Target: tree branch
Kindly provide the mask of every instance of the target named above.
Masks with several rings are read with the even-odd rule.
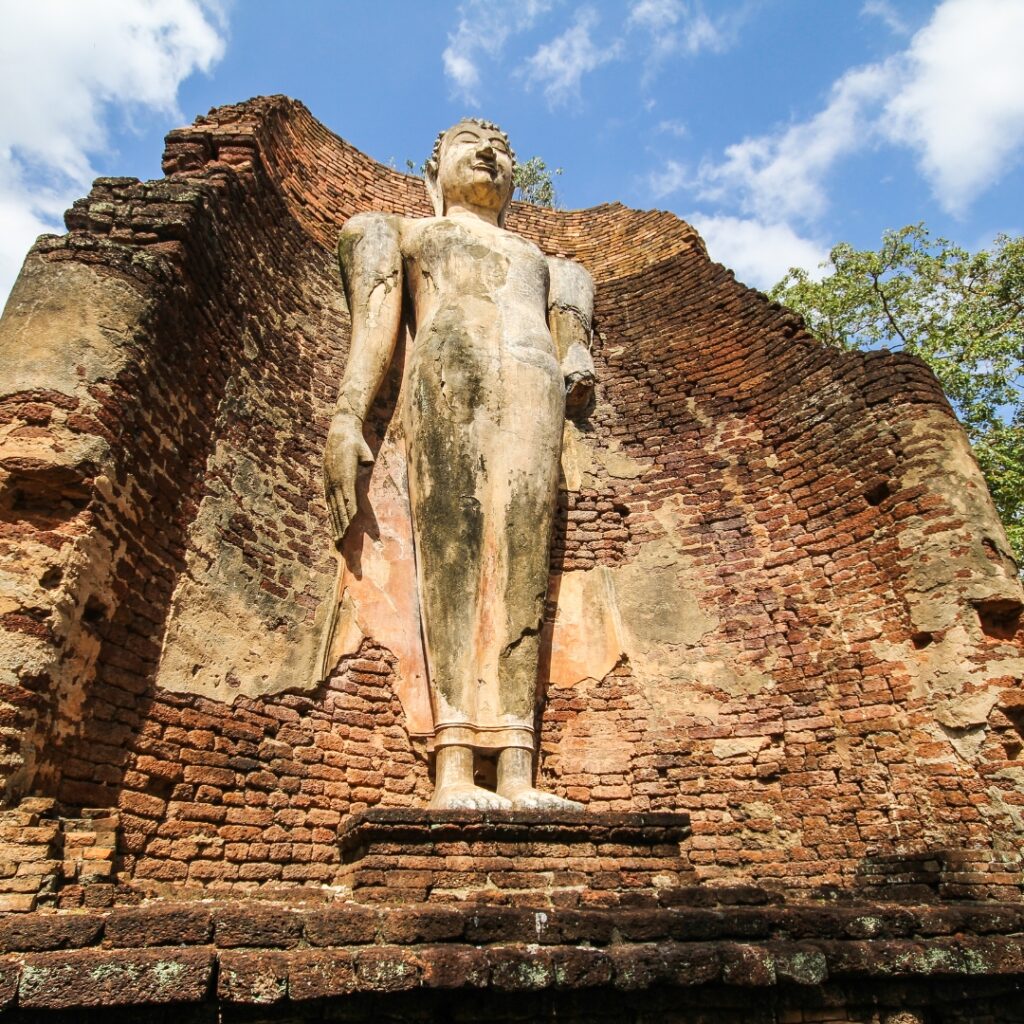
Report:
[[[886,295],[879,285],[878,275],[871,273],[872,284],[872,288],[878,296],[881,302],[883,311],[892,329],[902,342],[903,346],[907,346],[907,339],[899,327],[889,307]]]

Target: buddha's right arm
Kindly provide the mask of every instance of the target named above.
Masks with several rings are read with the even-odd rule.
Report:
[[[351,218],[341,232],[338,246],[339,264],[351,318],[351,339],[349,356],[338,397],[335,415],[352,415],[363,423],[393,356],[399,331],[402,295],[402,264],[398,218],[380,213],[362,213]]]
[[[325,491],[335,544],[339,547],[358,510],[357,481],[359,464],[371,464],[374,459],[363,435],[363,424],[392,358],[399,331],[402,295],[399,219],[386,215],[368,212],[349,219],[339,238],[339,261],[351,319],[351,339],[349,356],[328,432],[324,461]]]

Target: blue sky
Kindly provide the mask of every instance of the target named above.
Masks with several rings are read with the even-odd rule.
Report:
[[[0,0],[0,293],[5,295],[35,234],[60,228],[60,212],[100,173],[158,177],[163,134],[213,106],[267,93],[285,93],[301,100],[332,130],[382,162],[423,161],[437,131],[468,112],[496,120],[506,128],[521,159],[538,155],[565,172],[557,181],[561,205],[573,209],[616,199],[634,207],[669,209],[698,226],[712,253],[751,285],[769,287],[792,263],[812,268],[838,239],[873,248],[884,229],[918,221],[971,249],[988,244],[996,233],[1024,231],[1024,0],[462,0],[458,2],[284,0]]]

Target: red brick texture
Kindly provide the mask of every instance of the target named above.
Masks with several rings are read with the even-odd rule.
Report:
[[[667,898],[666,894],[693,884],[695,875],[679,846],[691,833],[687,815],[577,812],[556,817],[548,812],[496,812],[488,814],[382,807],[348,819],[343,826],[339,845],[345,869],[338,879],[362,903],[487,902],[537,908],[652,906]]]
[[[0,916],[0,1005],[14,1020],[31,1019],[32,1011],[79,1011],[74,1020],[91,1020],[90,1007],[109,1014],[119,1007],[174,1008],[179,1015],[195,1010],[248,1013],[238,1019],[318,1019],[326,1004],[344,1010],[346,1020],[419,1018],[444,1012],[443,993],[460,994],[461,1020],[637,1020],[786,1022],[877,1021],[900,1009],[942,1022],[1015,1021],[1016,990],[1024,973],[1024,926],[1019,905],[963,903],[954,909],[908,904],[790,905],[730,898],[730,890],[707,890],[703,905],[639,910],[530,910],[501,907],[411,905],[370,908],[356,904],[172,903],[85,913]]]
[[[713,675],[653,689],[627,658],[603,678],[550,692],[541,718],[543,784],[598,811],[689,811],[694,829],[686,851],[697,879],[799,890],[886,884],[928,885],[949,896],[1016,899],[1019,890],[1021,607],[970,588],[989,571],[1008,578],[996,532],[983,536],[992,564],[957,571],[949,626],[923,632],[912,615],[922,543],[966,549],[979,528],[947,488],[947,453],[961,434],[934,378],[922,363],[905,355],[839,353],[815,342],[795,317],[711,262],[694,230],[670,214],[608,206],[563,213],[514,204],[508,224],[551,252],[584,262],[597,282],[595,358],[600,384],[588,434],[594,445],[647,461],[636,478],[601,476],[564,498],[553,556],[554,572],[624,565],[665,534],[662,512],[672,503],[691,584],[718,623],[700,641],[698,664],[739,666],[767,681],[757,693],[717,690]],[[186,883],[212,892],[337,883],[341,870],[337,831],[347,817],[372,807],[421,806],[430,791],[427,763],[410,740],[393,686],[394,658],[370,640],[316,692],[222,701],[161,691],[152,684],[174,590],[186,569],[190,528],[204,495],[232,488],[233,475],[208,469],[219,440],[282,477],[279,521],[255,520],[243,494],[218,536],[270,597],[313,613],[315,598],[293,580],[332,576],[319,468],[328,415],[344,362],[349,330],[331,250],[340,224],[362,209],[428,213],[422,182],[376,164],[321,126],[301,104],[277,96],[221,109],[168,136],[164,180],[103,179],[67,213],[68,235],[40,239],[27,264],[47,274],[74,263],[136,290],[149,301],[116,379],[98,375],[81,394],[15,392],[0,400],[0,426],[69,451],[84,438],[104,442],[102,459],[39,468],[0,461],[12,481],[0,506],[0,548],[42,552],[32,598],[0,616],[0,630],[52,654],[43,669],[29,664],[3,692],[0,723],[11,800],[29,791],[78,807],[119,811],[118,878],[152,887]],[[957,627],[967,631],[965,697],[991,698],[980,726],[940,725],[922,667]],[[279,993],[289,968],[252,965],[242,957],[217,982]],[[323,985],[350,986],[371,968],[339,962],[323,968]],[[210,969],[206,952],[180,969],[197,987]],[[455,953],[413,968],[441,979]],[[717,702],[713,717],[702,711],[693,686]],[[283,409],[293,429],[277,429]]]

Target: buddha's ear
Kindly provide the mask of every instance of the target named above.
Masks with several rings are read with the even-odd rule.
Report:
[[[435,216],[444,216],[443,197],[438,178],[439,163],[434,159],[429,159],[424,168],[424,177],[426,189],[434,210]]]

